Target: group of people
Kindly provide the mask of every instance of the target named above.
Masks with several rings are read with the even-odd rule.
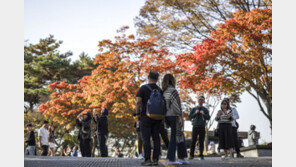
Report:
[[[106,141],[108,136],[108,111],[105,107],[101,112],[99,117],[94,108],[93,113],[93,118],[90,112],[83,113],[78,115],[76,120],[76,124],[79,130],[78,134],[78,138],[80,146],[80,149],[82,157],[91,157],[91,142],[92,136],[91,129],[91,125],[92,119],[96,124],[96,128],[95,132],[97,137],[98,143],[102,157],[108,157],[108,150],[106,145]],[[54,128],[52,125],[48,126],[48,121],[44,121],[42,127],[38,130],[38,134],[39,144],[42,151],[41,156],[55,156],[55,151],[56,143],[54,135]],[[28,133],[25,142],[27,144],[25,154],[28,155],[36,155],[36,147],[35,134],[31,124],[30,123],[26,125]],[[62,151],[64,155],[74,156],[78,156],[78,149],[76,145],[67,154],[65,150]]]
[[[184,134],[184,121],[179,94],[175,87],[176,87],[176,80],[172,74],[167,74],[163,77],[162,84],[162,89],[156,84],[158,80],[159,74],[155,71],[151,71],[148,76],[148,84],[141,86],[136,95],[136,109],[135,114],[137,117],[137,121],[135,124],[138,134],[138,151],[140,156],[144,155],[144,162],[141,163],[142,166],[149,166],[158,164],[160,153],[160,139],[159,135],[164,121],[171,129],[170,134],[170,140],[167,139],[168,145],[167,157],[169,165],[175,165],[186,164],[190,163],[184,158],[187,158],[187,152]],[[222,99],[221,108],[214,119],[218,122],[217,131],[219,139],[219,149],[224,149],[225,155],[221,158],[226,159],[230,159],[234,157],[233,148],[235,148],[238,159],[243,157],[240,153],[239,141],[237,133],[238,125],[236,121],[239,117],[237,110],[230,107],[230,99],[228,98]],[[203,154],[204,150],[205,130],[206,124],[210,117],[208,109],[204,106],[205,100],[205,96],[199,96],[198,101],[198,105],[191,110],[189,115],[189,119],[192,120],[192,140],[190,148],[190,155],[189,159],[193,159],[195,151],[197,139],[198,137],[199,149],[199,159],[205,159]],[[149,98],[151,98],[154,91],[158,91],[162,94],[166,108],[165,118],[162,120],[153,119],[147,111],[148,110]],[[151,160],[151,144],[150,139],[152,138],[153,142],[153,154]],[[144,148],[144,153],[142,153],[142,144]],[[178,160],[176,160],[176,152],[177,150]]]
[[[140,164],[144,166],[158,165],[160,154],[160,134],[168,150],[167,153],[168,164],[172,165],[189,164],[186,146],[184,131],[184,121],[180,97],[176,87],[176,80],[172,74],[166,74],[162,79],[162,89],[156,84],[160,75],[155,71],[150,71],[148,78],[148,84],[141,86],[136,95],[136,111],[133,113],[137,118],[135,125],[138,135],[138,148],[139,156],[145,160]],[[108,149],[106,145],[106,141],[108,137],[108,111],[105,107],[99,116],[94,108],[93,115],[89,112],[77,115],[76,124],[79,129],[78,138],[82,157],[91,157],[91,148],[92,132],[91,123],[93,120],[96,124],[96,129],[95,133],[97,137],[101,154],[101,157],[108,157]],[[230,107],[230,98],[224,98],[221,103],[221,108],[214,119],[218,122],[217,133],[219,140],[219,145],[218,149],[223,149],[225,153],[224,159],[233,159],[233,149],[235,149],[238,158],[243,157],[240,153],[239,141],[237,133],[238,125],[236,121],[239,117],[237,109]],[[205,100],[205,96],[198,96],[198,105],[190,111],[189,118],[192,122],[192,140],[190,148],[190,155],[189,159],[193,159],[195,151],[197,139],[199,144],[199,159],[204,159],[204,144],[206,129],[206,124],[210,117],[208,109],[204,106]],[[39,141],[43,156],[49,155],[53,156],[55,151],[54,126],[48,126],[48,122],[44,121],[43,127],[38,130]],[[160,119],[154,119],[148,111],[152,109],[147,106],[151,104],[150,98],[158,94],[162,96],[156,100],[161,100],[165,108],[165,115]],[[27,143],[26,154],[31,155],[36,155],[36,147],[34,132],[31,123],[27,125],[28,134],[26,142]],[[168,138],[168,134],[165,126],[170,128],[170,141]],[[153,154],[151,158],[151,137],[153,142]],[[254,137],[256,133],[250,132]],[[74,156],[77,156],[77,148]],[[177,151],[178,161],[176,158]],[[142,153],[142,145],[144,149]],[[162,106],[157,106],[161,108]]]
[[[54,135],[54,128],[52,125],[48,126],[48,121],[44,121],[43,124],[43,126],[39,129],[38,134],[39,144],[42,150],[41,156],[54,156],[55,152],[55,147],[56,143]],[[36,155],[36,146],[35,135],[32,124],[28,123],[26,127],[28,132],[25,143],[27,145],[25,153],[27,155]]]

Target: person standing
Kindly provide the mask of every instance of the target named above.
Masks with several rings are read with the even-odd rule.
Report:
[[[176,83],[175,79],[172,74],[166,74],[163,79],[162,84],[162,88],[164,92],[164,96],[166,103],[166,107],[167,111],[166,114],[166,118],[167,122],[171,129],[170,139],[167,153],[168,165],[173,165],[186,164],[190,163],[184,158],[187,158],[187,153],[184,134],[183,131],[184,126],[183,128],[184,123],[182,110],[181,106],[181,102],[178,91],[175,88]],[[176,161],[176,148],[178,148],[178,155],[179,161]]]
[[[198,135],[199,137],[199,158],[203,160],[204,159],[203,152],[204,148],[205,132],[206,121],[211,119],[210,118],[210,117],[208,109],[205,107],[203,105],[205,101],[205,97],[203,96],[199,96],[198,101],[198,106],[194,107],[191,111],[189,115],[189,119],[192,120],[193,129],[192,130],[192,140],[190,150],[190,159],[193,159],[197,140]]]
[[[85,112],[81,117],[81,114],[79,114],[76,120],[76,125],[78,126],[79,130],[78,139],[80,143],[80,148],[82,156],[83,157],[91,157],[91,145],[90,147],[91,139],[91,120],[92,120],[90,112]]]
[[[149,99],[152,92],[151,89],[159,91],[162,95],[162,91],[161,88],[156,85],[159,76],[158,72],[154,71],[150,71],[149,75],[148,76],[148,84],[146,85],[141,86],[137,93],[136,98],[136,114],[138,118],[140,121],[140,129],[143,142],[145,160],[140,164],[144,166],[158,165],[158,163],[160,152],[160,141],[159,132],[161,121],[162,120],[154,120],[147,116],[146,111],[147,103]],[[150,139],[152,135],[153,144],[154,148],[153,151],[153,159],[151,162],[151,146]]]
[[[233,151],[234,143],[232,133],[232,129],[233,113],[231,110],[230,105],[227,100],[223,99],[221,105],[221,110],[219,110],[216,116],[215,120],[218,121],[218,126],[219,126],[218,130],[219,138],[219,149],[224,149],[225,154],[225,159],[233,159],[232,155]],[[223,158],[224,160],[224,157],[222,157]]]
[[[36,155],[35,152],[36,146],[35,137],[34,130],[32,128],[32,124],[27,124],[27,130],[28,132],[25,143],[26,143],[27,146],[26,149],[25,155]]]
[[[249,146],[253,145],[257,145],[258,144],[259,136],[257,131],[255,131],[256,127],[255,125],[251,125],[250,127],[250,131],[248,133],[248,140]]]
[[[39,143],[41,148],[42,146],[42,154],[40,155],[45,156],[49,155],[48,154],[49,140],[48,124],[48,121],[45,120],[43,123],[43,125],[39,130],[38,134],[39,138]]]
[[[102,113],[100,117],[99,118],[97,114],[95,114],[95,109],[94,112],[94,120],[97,125],[98,142],[99,144],[101,155],[101,157],[108,157],[108,149],[106,143],[108,136],[109,131],[108,130],[108,110],[105,108],[103,108],[101,112]]]
[[[54,156],[55,154],[55,142],[56,144],[55,140],[54,133],[54,128],[51,124],[48,129],[49,131],[49,156]]]
[[[245,157],[241,155],[240,152],[240,147],[238,135],[238,129],[239,125],[236,120],[239,119],[239,115],[237,110],[236,109],[236,108],[231,107],[231,110],[233,114],[232,129],[232,135],[233,137],[235,150],[237,154],[237,158],[241,158]],[[230,99],[228,98],[223,98],[228,101],[229,105],[230,103]]]

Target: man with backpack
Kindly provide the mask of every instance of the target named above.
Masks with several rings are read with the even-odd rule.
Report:
[[[159,132],[161,121],[165,116],[165,102],[162,93],[163,93],[160,87],[156,85],[159,75],[157,71],[150,71],[148,78],[148,84],[141,86],[136,96],[136,114],[140,122],[140,129],[143,141],[145,161],[140,164],[144,166],[158,165],[158,163],[160,152],[160,141]],[[151,158],[151,146],[150,139],[152,135],[153,143],[153,157],[151,162],[150,156]]]
[[[83,114],[84,115],[79,114],[76,120],[76,124],[79,129],[78,139],[80,143],[80,148],[82,156],[83,157],[91,157],[91,145],[90,147],[91,139],[91,120],[92,120],[90,112],[87,112]]]
[[[203,96],[199,96],[198,101],[198,106],[194,107],[191,111],[189,117],[190,120],[194,120],[192,122],[193,127],[192,132],[192,140],[190,150],[190,158],[188,159],[193,159],[197,140],[198,135],[199,137],[199,158],[203,160],[204,159],[203,152],[204,148],[205,132],[206,121],[210,119],[210,117],[209,112],[207,108],[203,106],[203,104],[205,101],[205,97]]]

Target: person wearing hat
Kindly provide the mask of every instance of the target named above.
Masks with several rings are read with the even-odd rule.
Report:
[[[78,139],[80,143],[80,148],[82,156],[83,157],[91,157],[91,145],[90,147],[91,139],[91,120],[92,120],[90,112],[86,112],[81,115],[81,113],[78,115],[76,120],[76,124],[79,129]]]
[[[28,132],[25,143],[27,144],[26,151],[25,155],[36,155],[35,152],[36,144],[35,140],[35,136],[34,132],[32,128],[32,124],[27,124],[27,130]]]
[[[40,147],[42,148],[42,154],[40,155],[45,156],[49,155],[48,154],[49,140],[48,124],[48,121],[45,120],[43,123],[43,126],[39,129],[38,134]]]

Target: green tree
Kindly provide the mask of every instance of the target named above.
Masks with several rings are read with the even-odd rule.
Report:
[[[81,78],[86,75],[90,75],[95,66],[93,62],[93,58],[91,58],[86,54],[84,52],[80,55],[80,59],[75,61],[76,62],[71,63],[71,59],[72,53],[69,51],[65,53],[60,53],[58,50],[62,42],[55,39],[53,35],[51,35],[44,39],[40,39],[39,43],[35,44],[29,44],[24,46],[24,91],[25,111],[33,111],[34,107],[41,102],[46,102],[49,98],[50,93],[46,87],[49,84],[56,81],[64,81],[68,83],[76,83]]]
[[[141,8],[139,16],[135,18],[135,24],[137,28],[137,33],[145,37],[152,37],[158,39],[158,43],[165,47],[170,47],[176,49],[190,51],[194,50],[192,48],[197,42],[201,42],[203,39],[210,38],[210,32],[216,29],[216,23],[222,23],[226,20],[233,17],[232,13],[237,10],[246,11],[250,11],[254,8],[267,8],[271,7],[272,0],[147,0],[144,6]]]

